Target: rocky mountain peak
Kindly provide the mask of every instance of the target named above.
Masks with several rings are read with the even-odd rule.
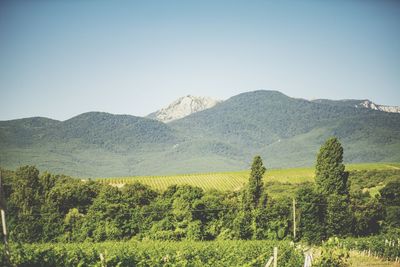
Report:
[[[212,107],[221,102],[220,100],[216,100],[209,97],[203,97],[188,95],[180,98],[176,100],[169,105],[155,112],[148,115],[149,118],[152,118],[166,123],[175,120],[185,117],[189,115]]]
[[[362,107],[370,109],[382,111],[387,112],[396,113],[400,113],[400,107],[396,106],[392,106],[380,105],[376,104],[373,102],[369,100],[365,100],[363,101],[357,105],[355,106],[358,107]]]

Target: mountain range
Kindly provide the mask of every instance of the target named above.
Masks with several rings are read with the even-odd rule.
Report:
[[[368,100],[308,100],[289,97],[277,91],[258,90],[237,95],[222,102],[208,98],[188,96],[179,99],[167,107],[145,117],[139,117],[128,115],[117,115],[101,112],[90,112],[82,114],[65,121],[60,121],[39,117],[5,121],[0,121],[0,167],[12,169],[25,164],[35,164],[39,169],[81,177],[103,177],[133,175],[149,175],[241,170],[248,168],[253,156],[257,154],[262,156],[267,167],[272,168],[309,166],[313,165],[319,148],[327,137],[338,136],[345,148],[345,162],[400,162],[400,113],[395,113],[395,106],[389,110],[382,109]]]

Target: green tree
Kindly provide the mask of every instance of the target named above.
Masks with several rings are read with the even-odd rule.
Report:
[[[395,205],[396,206],[400,206],[400,181],[390,181],[387,185],[380,190],[380,201],[385,205],[391,206]]]
[[[79,180],[67,177],[62,177],[55,185],[50,191],[47,196],[49,201],[55,204],[58,208],[60,213],[64,215],[67,214],[70,209],[74,208],[78,208],[79,212],[86,213],[88,209],[98,194],[100,190],[103,186],[98,183],[92,181],[86,182],[79,181]]]
[[[40,194],[42,198],[45,197],[46,197],[47,193],[54,187],[59,177],[58,177],[47,172],[44,173],[39,176],[40,190]]]
[[[187,239],[190,240],[197,241],[202,240],[204,239],[203,228],[203,224],[198,220],[194,220],[196,221],[192,221],[188,224],[187,231]]]
[[[268,239],[281,239],[285,238],[290,231],[292,223],[291,212],[292,214],[292,200],[288,198],[283,198],[278,200],[271,199],[267,204],[266,210],[267,210],[266,216],[267,226],[267,233]]]
[[[149,205],[157,196],[157,192],[151,189],[149,186],[141,184],[137,182],[133,184],[130,184],[126,185],[122,188],[122,192],[123,196],[126,200],[131,206],[142,206]]]
[[[12,211],[15,215],[16,224],[10,223],[10,237],[13,239],[24,242],[36,242],[41,238],[42,226],[40,223],[40,209],[42,200],[40,194],[39,171],[33,166],[23,166],[16,170],[13,183],[13,191],[10,197],[10,205],[13,209]]]
[[[331,194],[333,195],[328,196],[327,200],[326,223],[326,229],[328,236],[345,236],[349,234],[351,230],[352,224],[352,216],[350,212],[349,205],[349,198],[345,195]]]
[[[103,186],[98,195],[94,200],[92,205],[89,208],[82,225],[82,231],[87,233],[89,238],[90,237],[97,241],[114,240],[123,238],[124,237],[130,237],[136,234],[135,229],[131,229],[129,228],[131,217],[131,213],[129,209],[129,206],[119,189],[111,186]]]
[[[325,217],[326,213],[325,208],[325,199],[322,194],[317,191],[313,185],[307,184],[299,189],[296,194],[297,203],[300,220],[299,227],[299,233],[302,239],[309,243],[318,243],[322,241],[325,237]]]
[[[385,209],[385,221],[389,226],[396,227],[400,227],[400,181],[390,181],[385,187],[380,190],[380,202],[384,205]]]
[[[74,208],[73,208],[69,210],[64,219],[64,224],[66,232],[65,234],[67,238],[68,242],[69,241],[73,240],[73,236],[75,231],[78,229],[82,221],[82,219],[84,215],[80,213],[78,209]]]
[[[263,164],[262,160],[260,156],[256,156],[253,161],[250,174],[249,181],[245,198],[246,198],[246,207],[256,208],[258,205],[263,192],[263,176],[266,170],[266,169]]]
[[[54,242],[58,241],[58,238],[63,234],[64,230],[64,220],[63,215],[59,213],[58,209],[53,203],[46,200],[41,209],[41,213],[44,215],[40,217],[40,223],[42,227],[42,232],[40,238],[43,242]]]
[[[345,167],[343,163],[343,148],[340,142],[336,137],[332,137],[327,140],[321,147],[317,157],[316,170],[316,183],[320,191],[327,196],[331,194],[335,194],[344,195],[348,194],[349,190],[348,179],[348,172],[345,171]]]
[[[252,214],[253,222],[252,220],[252,225],[253,239],[261,240],[267,238],[268,236],[268,224],[269,220],[268,214],[268,210],[264,208],[256,208],[258,209],[253,210]]]
[[[364,193],[359,191],[351,194],[350,203],[350,207],[353,218],[352,230],[352,234],[358,236],[365,236],[371,234],[375,234],[379,232],[380,226],[379,222],[383,217],[383,211],[382,204],[380,204],[376,198],[370,197],[369,193]]]
[[[221,229],[222,225],[222,221],[221,217],[227,207],[223,203],[224,197],[224,193],[219,192],[215,190],[206,191],[201,199],[194,201],[192,214],[193,220],[200,220],[204,231],[202,238],[204,240],[210,240],[215,238],[219,233]]]
[[[251,212],[249,211],[239,211],[236,217],[233,222],[233,228],[235,237],[239,239],[251,239],[252,235],[253,235],[252,230],[252,221]]]
[[[40,204],[40,194],[39,171],[33,166],[25,166],[18,168],[15,174],[13,189],[13,192],[11,196],[11,199],[20,212],[26,214],[31,213],[36,208],[36,212]]]

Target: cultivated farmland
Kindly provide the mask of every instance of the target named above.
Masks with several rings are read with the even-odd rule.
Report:
[[[249,175],[249,171],[207,173],[189,174],[158,176],[143,176],[121,177],[99,178],[95,179],[101,182],[118,186],[139,182],[148,185],[157,190],[165,190],[168,186],[176,184],[177,185],[187,184],[200,187],[205,190],[209,190],[214,189],[224,191],[234,191],[239,190],[247,183]],[[314,167],[310,167],[306,168],[274,169],[267,170],[264,176],[264,183],[276,184],[278,183],[282,186],[290,184],[290,185],[314,181]],[[373,170],[400,170],[400,163],[361,163],[359,164],[349,164],[345,166],[348,171],[364,170],[366,171]]]

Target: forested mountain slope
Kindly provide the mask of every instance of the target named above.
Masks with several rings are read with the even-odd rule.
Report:
[[[302,99],[291,98],[277,91],[255,91],[235,96],[221,103],[214,108],[197,113],[169,124],[173,127],[192,135],[201,143],[205,138],[211,138],[216,147],[221,148],[216,152],[236,155],[236,151],[241,151],[241,155],[250,158],[252,154],[262,154],[268,163],[275,167],[311,165],[316,152],[321,143],[328,137],[333,135],[337,136],[343,141],[346,151],[346,160],[353,162],[386,161],[398,161],[400,156],[400,114],[383,112],[346,105],[327,103],[318,103]]]
[[[345,149],[345,161],[350,162],[359,162],[400,161],[400,114],[355,107],[351,104],[344,104],[339,101],[311,101],[289,97],[279,92],[261,90],[237,95],[212,107],[166,124],[155,120],[127,115],[116,115],[99,112],[85,113],[65,121],[58,121],[45,118],[31,118],[0,122],[0,166],[12,169],[24,164],[35,164],[40,168],[71,175],[88,177],[93,176],[100,177],[126,175],[146,175],[240,170],[248,167],[249,162],[255,154],[260,154],[265,160],[267,167],[292,167],[313,165],[317,150],[327,137],[334,135],[339,137]]]

